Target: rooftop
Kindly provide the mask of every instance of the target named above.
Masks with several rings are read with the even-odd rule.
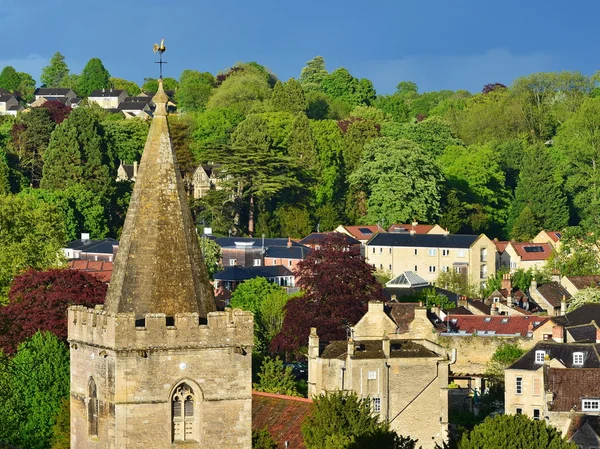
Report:
[[[411,340],[390,340],[390,358],[438,357],[438,354]],[[381,340],[366,340],[362,341],[354,341],[355,348],[353,357],[356,359],[379,359],[384,357]],[[322,359],[339,359],[343,360],[347,357],[348,341],[333,341],[326,346],[321,355]]]
[[[88,253],[107,254],[113,254],[113,247],[119,245],[119,241],[115,239],[109,238],[100,240],[84,239],[80,239],[72,241],[67,244],[66,248],[80,251]]]
[[[235,265],[237,266],[227,266],[221,271],[215,273],[214,278],[215,280],[226,281],[243,281],[260,277],[269,278],[294,276],[293,274],[289,269],[282,265],[266,266],[259,266],[245,267]]]
[[[363,225],[359,226],[343,226],[343,228],[357,240],[368,240],[374,235],[379,232],[385,232],[385,230],[378,225]]]
[[[434,228],[434,225],[422,224],[415,224],[417,225],[409,224],[393,224],[388,228],[388,232],[410,232],[411,230],[419,234],[426,234]]]
[[[514,248],[516,253],[520,256],[522,261],[547,260],[552,254],[553,249],[551,245],[547,243],[511,242],[510,245]]]
[[[497,336],[517,336],[526,337],[529,333],[548,321],[548,317],[540,317],[528,315],[523,316],[519,315],[505,316],[463,315],[453,316],[451,315],[446,319],[445,324],[450,334],[464,335]]]
[[[123,91],[125,90],[111,89],[103,89],[101,90],[96,90],[92,92],[89,96],[90,98],[105,97],[103,98],[114,97],[118,97],[125,92]]]
[[[583,398],[600,398],[600,369],[596,368],[567,369],[555,368],[549,368],[547,373],[546,384],[546,390],[553,393],[553,399],[549,406],[550,411],[563,411],[567,412],[572,410],[581,411]]]
[[[372,238],[367,244],[371,246],[415,247],[432,248],[462,248],[466,249],[471,247],[479,237],[478,235],[468,235],[450,234],[446,235],[440,234],[419,234],[391,233],[379,233]]]
[[[541,364],[536,362],[536,351],[543,351],[549,356],[550,360],[555,359],[567,368],[572,368],[576,367],[573,363],[573,353],[581,351],[584,355],[584,364],[578,369],[587,368],[600,368],[600,357],[598,351],[600,348],[600,344],[590,343],[567,343],[545,342],[538,342],[535,346],[509,367],[508,369],[531,370],[536,370],[540,368]]]

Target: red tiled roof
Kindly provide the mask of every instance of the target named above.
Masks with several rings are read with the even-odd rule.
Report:
[[[305,448],[301,432],[301,427],[304,420],[309,413],[312,402],[312,399],[300,398],[260,392],[252,391],[252,429],[259,431],[266,427],[274,440],[278,443],[278,447],[284,448],[287,440],[289,449]]]
[[[546,231],[546,232],[551,239],[555,242],[558,242],[560,239],[559,235],[561,235],[561,233],[557,231]]]
[[[412,224],[393,224],[388,228],[388,232],[398,232],[402,228],[409,232],[410,230],[414,230],[416,234],[427,234],[430,230],[434,228],[434,225],[421,224],[417,224],[414,228]]]
[[[459,332],[469,334],[473,334],[477,332],[492,332],[497,335],[517,335],[526,336],[531,326],[535,329],[547,321],[548,317],[520,316],[494,316],[474,315],[470,316],[466,315],[450,315],[450,327],[453,332]]]
[[[552,246],[548,243],[541,243],[519,242],[510,242],[510,243],[521,258],[522,261],[547,260],[551,256],[552,252]],[[525,250],[530,247],[539,247],[543,250],[530,252]]]
[[[344,226],[345,230],[351,234],[355,238],[358,240],[366,240],[370,239],[374,235],[379,232],[385,232],[385,230],[378,225],[366,225],[364,226]],[[363,233],[360,229],[368,229],[371,233]]]
[[[68,268],[87,272],[103,282],[109,283],[112,275],[113,267],[113,262],[92,261],[76,259],[68,260]]]
[[[576,405],[576,410],[580,411],[582,406],[581,401],[584,398],[596,398],[600,397],[600,369],[596,368],[549,368],[548,371],[546,389],[554,393],[551,411],[570,411]]]
[[[579,290],[586,288],[592,287],[596,287],[596,288],[600,287],[600,275],[590,275],[586,276],[567,276],[567,279]]]
[[[498,252],[501,253],[506,249],[506,246],[511,242],[507,241],[494,241],[494,243],[496,246]]]

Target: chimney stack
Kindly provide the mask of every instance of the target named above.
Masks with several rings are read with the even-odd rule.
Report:
[[[600,328],[596,328],[596,343],[600,343]]]
[[[391,349],[390,340],[388,336],[384,334],[382,341],[382,350],[385,357],[388,358],[390,357]]]
[[[506,289],[509,293],[510,296],[512,292],[512,275],[509,273],[505,273],[502,280],[501,287],[502,289]]]
[[[459,296],[457,301],[457,305],[460,306],[467,308],[468,308],[468,304],[467,297],[463,295]]]
[[[561,313],[559,314],[564,315],[567,313],[567,308],[566,297],[564,294],[561,301],[560,312]]]
[[[531,284],[530,286],[530,290],[535,291],[537,291],[537,280],[536,282],[535,278],[532,278]]]
[[[347,342],[347,350],[348,356],[353,356],[355,351],[355,346],[353,338],[349,338]]]
[[[290,248],[292,247],[291,237],[288,237],[287,247]]]
[[[490,310],[490,315],[495,316],[501,315],[500,314],[498,308],[496,305],[493,305]]]
[[[564,327],[559,325],[555,325],[552,329],[552,337],[553,341],[560,343],[564,343]]]
[[[137,178],[138,170],[138,165],[137,161],[133,161],[133,179],[135,180]]]

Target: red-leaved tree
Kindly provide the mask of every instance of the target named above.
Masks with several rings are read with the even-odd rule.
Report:
[[[50,101],[46,101],[41,107],[47,109],[53,121],[58,124],[62,123],[69,115],[72,110],[71,106],[67,106],[59,101],[52,100]]]
[[[307,346],[311,326],[316,328],[322,341],[345,339],[347,326],[353,326],[366,313],[368,302],[372,300],[384,301],[382,288],[373,275],[374,268],[366,263],[358,250],[348,248],[344,234],[330,233],[324,240],[320,248],[311,252],[308,257],[297,265],[295,275],[299,277],[298,284],[306,293],[301,297],[290,299],[285,308],[285,315],[282,330],[272,341],[271,348],[272,352],[296,352],[301,348]]]
[[[35,334],[39,330],[52,332],[65,342],[67,338],[67,310],[70,305],[83,305],[87,307],[93,307],[97,304],[103,304],[108,286],[86,272],[67,269],[52,269],[45,271],[30,270],[14,278],[8,295],[10,304],[0,308],[0,347],[8,354],[13,353],[21,342]]]

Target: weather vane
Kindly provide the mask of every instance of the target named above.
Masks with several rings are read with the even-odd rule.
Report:
[[[163,53],[167,50],[164,44],[164,37],[161,41],[160,45],[155,43],[153,47],[154,53],[158,52],[159,54],[159,61],[154,63],[156,63],[160,65],[160,79],[164,78],[163,77],[162,68],[163,70],[163,64],[164,64],[168,63],[162,60]]]

